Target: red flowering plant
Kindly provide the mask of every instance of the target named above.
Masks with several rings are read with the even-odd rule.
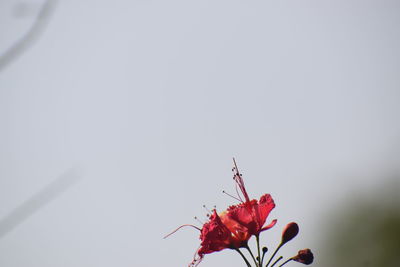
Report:
[[[248,267],[252,267],[253,262],[255,267],[274,267],[283,257],[282,255],[272,263],[275,256],[281,247],[295,237],[299,231],[298,225],[294,222],[287,224],[282,233],[282,237],[281,241],[264,266],[264,258],[268,251],[267,247],[260,248],[260,233],[271,228],[277,223],[276,219],[272,220],[269,224],[265,226],[266,221],[271,211],[275,208],[275,204],[270,194],[265,194],[261,196],[259,200],[254,199],[250,199],[246,190],[242,176],[239,172],[235,159],[233,159],[234,165],[232,170],[234,174],[233,178],[236,184],[237,197],[227,194],[240,202],[236,205],[232,205],[222,212],[218,214],[214,208],[208,216],[208,221],[200,228],[190,224],[186,224],[179,227],[176,230],[164,237],[165,238],[174,233],[181,228],[186,226],[190,226],[200,231],[200,237],[201,243],[199,248],[196,252],[195,256],[189,267],[198,265],[207,253],[208,254],[226,249],[232,249],[238,252]],[[310,249],[299,250],[298,255],[291,257],[278,266],[280,267],[291,261],[299,262],[307,265],[313,263],[313,255]],[[256,239],[257,251],[256,257],[247,243],[253,235]],[[245,255],[241,249],[247,250],[250,260]]]

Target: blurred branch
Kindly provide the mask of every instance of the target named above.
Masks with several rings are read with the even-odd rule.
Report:
[[[0,222],[0,239],[39,210],[47,204],[55,199],[59,196],[74,184],[80,179],[79,173],[76,170],[72,169],[66,172],[34,195],[25,201],[19,206],[13,210],[4,218]]]
[[[25,35],[0,56],[0,71],[7,67],[10,63],[22,54],[35,42],[42,33],[44,31],[45,27],[48,23],[51,16],[52,15],[57,1],[55,0],[47,0],[42,6],[33,24]]]

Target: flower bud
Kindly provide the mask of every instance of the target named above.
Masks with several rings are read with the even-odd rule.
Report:
[[[297,224],[298,223],[292,222],[288,224],[287,224],[282,233],[282,238],[281,245],[282,245],[293,239],[298,233],[299,232],[299,228]]]
[[[314,258],[313,254],[310,249],[302,249],[304,250],[300,250],[297,255],[292,258],[295,261],[302,263],[306,265],[308,265],[312,263]]]

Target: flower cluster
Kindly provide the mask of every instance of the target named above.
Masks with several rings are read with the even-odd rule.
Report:
[[[234,159],[234,167],[233,169],[235,184],[242,194],[235,197],[240,203],[236,205],[232,205],[226,210],[218,214],[214,208],[207,222],[203,224],[201,229],[193,225],[183,225],[170,234],[175,232],[183,226],[191,226],[200,231],[200,237],[201,243],[200,247],[197,251],[195,257],[189,266],[197,266],[207,253],[208,254],[226,249],[232,249],[237,251],[246,263],[247,267],[251,267],[253,261],[256,267],[274,267],[283,257],[281,256],[272,263],[272,261],[280,248],[295,237],[299,231],[298,225],[294,222],[287,224],[283,231],[281,241],[272,255],[264,266],[264,257],[268,250],[265,246],[261,250],[259,239],[260,233],[271,228],[276,224],[277,220],[275,219],[265,226],[265,224],[270,213],[274,208],[275,204],[270,194],[265,194],[258,200],[254,199],[250,199],[246,190],[242,176],[239,172],[235,159]],[[296,261],[307,265],[313,263],[313,255],[310,249],[299,250],[297,255],[290,258],[278,266],[280,267],[291,261]],[[255,257],[248,244],[249,239],[255,235],[257,246],[257,256]],[[248,250],[251,260],[249,261],[240,249]]]

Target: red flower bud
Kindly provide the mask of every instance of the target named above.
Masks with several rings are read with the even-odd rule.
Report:
[[[298,223],[292,222],[288,224],[287,224],[282,233],[282,238],[281,245],[282,245],[293,239],[298,233],[299,232],[299,228],[297,224]]]
[[[292,258],[293,260],[304,264],[307,265],[311,264],[312,263],[314,258],[313,254],[310,249],[303,249],[305,250],[300,250],[297,255]]]

